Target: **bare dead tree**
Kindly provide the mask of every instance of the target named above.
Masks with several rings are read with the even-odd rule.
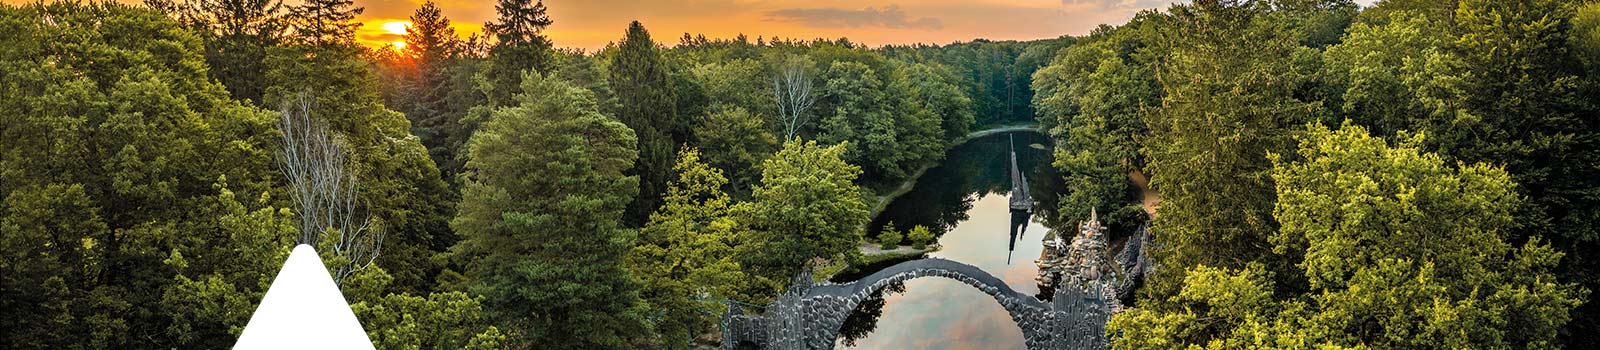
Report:
[[[320,250],[331,248],[335,256],[343,258],[333,266],[333,277],[338,284],[346,277],[372,265],[380,253],[385,234],[380,227],[376,227],[364,201],[358,197],[358,174],[343,144],[330,130],[325,122],[313,118],[314,100],[310,92],[302,92],[282,104],[280,108],[281,119],[278,126],[282,134],[282,149],[278,156],[280,166],[288,181],[299,221],[298,226],[300,234],[296,243],[312,245]],[[328,245],[320,244],[330,238],[336,239]]]
[[[812,77],[809,71],[813,63],[807,56],[792,56],[782,62],[772,80],[772,91],[778,107],[778,117],[784,127],[785,141],[794,139],[807,121],[806,111],[817,101],[813,91]]]

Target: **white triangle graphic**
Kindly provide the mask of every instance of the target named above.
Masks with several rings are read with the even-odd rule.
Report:
[[[233,349],[374,349],[373,345],[312,246],[302,244],[295,247],[239,337]]]

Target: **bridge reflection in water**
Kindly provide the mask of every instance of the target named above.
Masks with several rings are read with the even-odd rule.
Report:
[[[761,315],[745,314],[740,306],[730,304],[721,321],[725,325],[724,349],[834,349],[846,319],[857,306],[885,287],[921,277],[940,277],[963,283],[985,293],[1001,305],[1022,332],[1027,349],[1105,349],[1107,344],[1103,329],[1111,314],[1122,309],[1117,297],[1128,284],[1121,282],[1130,277],[1113,259],[1095,259],[1088,256],[1105,256],[1104,228],[1093,215],[1090,219],[1078,226],[1079,232],[1063,256],[1073,263],[1058,267],[1054,298],[1049,302],[1015,291],[1004,281],[974,266],[952,260],[933,258],[908,261],[878,271],[856,281],[840,284],[827,282],[813,283],[809,272],[804,272],[794,278],[789,289],[776,300],[766,305]]]
[[[1104,323],[1116,309],[1117,281],[1118,273],[1083,274],[1093,269],[1063,269],[1053,266],[1045,269],[1059,288],[1048,302],[1033,297],[1038,266],[1033,260],[1043,248],[1040,239],[1046,227],[1078,226],[1054,223],[1055,194],[1065,190],[1050,165],[1049,139],[1030,133],[1016,133],[1018,147],[1013,148],[1009,133],[984,137],[949,151],[940,166],[929,171],[910,192],[895,200],[869,227],[869,234],[892,221],[902,228],[925,224],[938,234],[941,250],[928,255],[940,258],[909,261],[890,266],[866,268],[867,276],[850,272],[832,282],[812,283],[809,276],[797,276],[789,290],[768,305],[732,305],[722,319],[725,349],[830,349],[841,346],[854,347],[857,339],[868,349],[946,348],[1104,349]],[[1106,247],[1102,244],[1058,244],[1060,248]],[[998,250],[1011,250],[1013,242],[1020,258],[1010,260]],[[1034,210],[1010,211],[1012,204],[1035,204]],[[1018,168],[1028,172],[1013,171],[1010,153],[1017,151]],[[882,299],[886,290],[900,295]],[[1042,232],[1037,235],[1024,235],[1024,231]],[[1011,232],[999,231],[1008,224]],[[880,321],[893,326],[877,327]]]

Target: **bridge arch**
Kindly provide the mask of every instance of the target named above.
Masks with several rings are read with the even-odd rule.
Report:
[[[854,311],[860,303],[872,298],[875,293],[890,285],[920,278],[935,277],[951,280],[970,286],[988,295],[1007,311],[1011,318],[1023,331],[1025,339],[1037,338],[1024,326],[1035,321],[1049,310],[1049,305],[1033,296],[1017,292],[1002,280],[974,266],[946,259],[929,258],[900,263],[876,272],[853,282],[841,284],[823,284],[811,286],[805,298],[833,304],[845,311],[842,317],[828,319],[820,330],[836,336],[829,341],[836,341],[837,335],[849,313]]]
[[[744,330],[725,335],[724,344],[750,342],[766,349],[833,349],[845,320],[860,303],[872,297],[874,293],[894,283],[925,277],[939,277],[957,281],[975,288],[990,296],[1006,310],[1023,334],[1028,349],[1087,349],[1104,348],[1103,326],[1111,311],[1106,300],[1115,296],[1100,295],[1100,288],[1060,288],[1051,303],[1013,290],[1002,280],[974,266],[946,259],[931,258],[903,262],[876,272],[853,282],[838,284],[826,282],[813,284],[808,272],[796,277],[790,289],[766,307],[764,315],[757,317],[745,316],[725,315],[724,319],[735,323],[728,328]]]

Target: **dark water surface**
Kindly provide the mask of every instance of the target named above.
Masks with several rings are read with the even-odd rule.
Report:
[[[927,255],[963,262],[977,267],[1004,280],[1011,288],[1026,294],[1039,293],[1034,278],[1038,268],[1033,263],[1042,250],[1041,238],[1055,217],[1056,195],[1062,191],[1060,177],[1050,166],[1049,139],[1037,133],[1019,132],[989,136],[971,141],[950,151],[940,166],[929,170],[909,192],[893,201],[872,223],[869,234],[873,234],[891,220],[902,232],[916,225],[927,226],[940,236],[941,250]],[[886,289],[880,299],[863,302],[841,331],[840,347],[859,349],[1023,349],[1023,336],[1004,309],[985,293],[956,281],[934,277],[916,279]],[[1008,136],[1014,136],[1020,166],[1027,174],[1031,194],[1038,203],[1034,217],[1007,264],[1008,229],[1011,222],[1008,199],[1010,195]],[[873,271],[858,271],[862,276]]]

